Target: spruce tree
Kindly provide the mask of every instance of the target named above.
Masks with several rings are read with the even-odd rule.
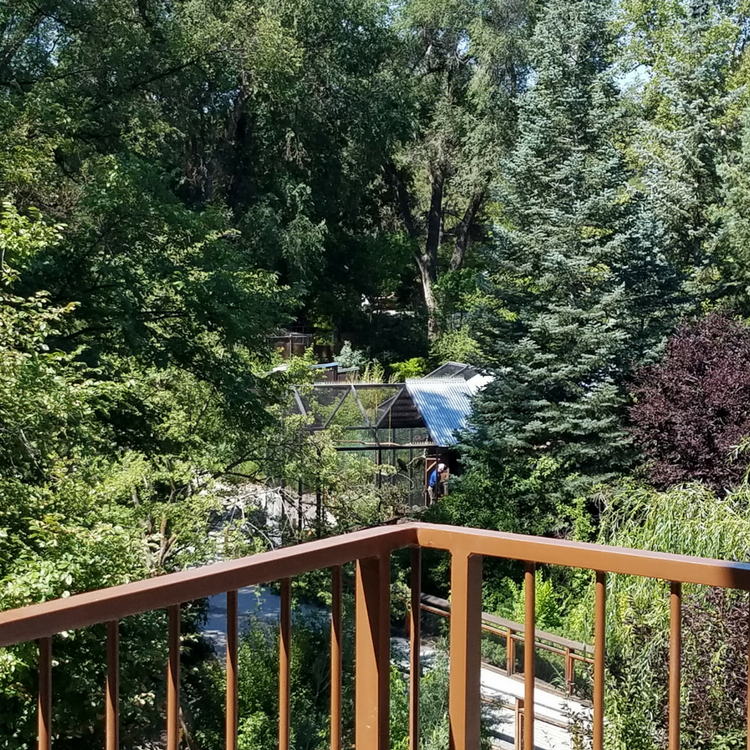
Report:
[[[722,187],[723,205],[719,214],[722,221],[722,231],[720,237],[724,263],[722,278],[726,285],[727,296],[733,308],[746,315],[750,309],[750,213],[747,208],[750,204],[750,106],[744,112],[741,119],[741,148],[723,166],[722,171],[723,183]]]
[[[681,281],[659,251],[661,228],[647,210],[642,196],[633,186],[621,152],[627,129],[610,68],[611,41],[605,0],[552,0],[543,14],[533,39],[534,77],[520,105],[519,142],[503,170],[505,177],[496,194],[502,211],[488,259],[484,299],[474,313],[474,331],[481,345],[483,364],[495,378],[475,403],[472,432],[466,435],[462,446],[468,470],[454,508],[478,493],[488,500],[472,509],[487,508],[486,517],[470,516],[469,522],[537,532],[554,527],[558,502],[584,495],[595,483],[612,477],[632,463],[632,442],[622,420],[628,398],[623,385],[634,365],[649,357],[672,323],[675,308],[671,300]]]
[[[746,99],[747,73],[745,50],[748,36],[747,15],[740,0],[677,0],[667,6],[660,0],[624,0],[620,5],[621,21],[628,30],[624,38],[622,65],[647,72],[632,89],[632,103],[641,120],[631,153],[648,188],[653,209],[666,229],[663,251],[683,271],[685,292],[693,298],[715,300],[727,297],[734,306],[739,302],[746,313],[749,299],[737,276],[732,248],[726,245],[722,224],[724,197],[722,167],[725,158],[733,162],[740,134],[741,108]]]

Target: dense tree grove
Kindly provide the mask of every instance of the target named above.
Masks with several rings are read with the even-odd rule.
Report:
[[[8,0],[0,6],[0,609],[13,608],[408,515],[408,499],[368,457],[336,453],[336,429],[309,435],[303,427],[335,406],[311,400],[312,364],[334,353],[372,382],[418,376],[446,361],[468,362],[492,378],[475,399],[448,496],[422,514],[429,520],[747,561],[750,508],[747,447],[750,436],[750,10],[736,0],[111,0]],[[611,579],[606,748],[666,748],[666,600],[661,585]],[[721,698],[746,683],[746,600],[696,589],[686,597],[686,628],[704,629],[723,643],[719,664],[695,634],[685,641],[686,747],[717,750],[745,744],[744,701]],[[55,647],[55,747],[101,747],[103,640],[97,628],[65,635]],[[123,625],[122,740],[130,748],[163,741],[154,723],[163,711],[164,614],[154,612]],[[204,750],[221,747],[221,670],[199,633],[206,605],[186,606],[184,742]],[[273,637],[259,625],[246,633],[243,654],[241,747],[268,748],[274,743]],[[0,748],[29,748],[35,739],[35,649],[25,645],[0,651]],[[308,622],[296,643],[295,748],[326,744],[324,634]],[[538,595],[546,628],[590,640],[591,581],[584,574],[541,570]],[[270,519],[260,510],[234,512],[243,488],[272,486],[282,498],[314,494],[315,519]],[[484,606],[516,617],[523,592],[514,565],[486,565]],[[427,679],[428,749],[447,739],[444,664]],[[311,336],[308,352],[281,366],[272,338],[287,328]],[[393,748],[406,746],[404,677],[393,668]],[[445,566],[426,559],[425,586],[448,595]],[[299,582],[299,598],[320,603],[328,582],[310,575]],[[292,415],[292,382],[314,416]],[[376,413],[386,391],[374,388],[363,407]],[[353,402],[338,413],[342,424],[362,416]],[[394,563],[395,608],[406,572]]]

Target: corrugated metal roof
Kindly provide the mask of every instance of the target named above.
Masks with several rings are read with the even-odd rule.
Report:
[[[408,392],[420,413],[434,442],[441,447],[447,447],[456,444],[455,432],[466,428],[471,408],[471,398],[486,381],[482,378],[466,381],[460,378],[439,378],[407,379],[406,384]]]

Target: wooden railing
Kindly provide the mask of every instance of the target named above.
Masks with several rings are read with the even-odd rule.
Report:
[[[331,750],[341,750],[341,565],[356,560],[355,611],[355,744],[358,750],[387,750],[389,743],[390,593],[390,556],[393,551],[411,546],[410,695],[410,740],[412,750],[419,748],[419,672],[421,548],[445,550],[451,554],[451,595],[449,709],[451,749],[476,750],[480,745],[480,666],[482,558],[486,556],[525,561],[525,631],[535,632],[535,572],[537,563],[591,569],[596,574],[593,700],[593,749],[603,750],[606,577],[608,572],[663,579],[671,583],[670,601],[669,750],[679,749],[680,711],[681,585],[685,583],[750,590],[750,564],[731,562],[436,525],[408,524],[367,530],[173,574],[0,613],[0,647],[35,640],[39,642],[38,750],[50,750],[53,729],[51,723],[53,637],[60,632],[107,622],[106,727],[106,750],[117,750],[119,717],[118,672],[118,619],[156,609],[167,609],[169,616],[166,721],[168,750],[179,750],[180,604],[228,591],[226,719],[226,749],[237,750],[237,590],[246,586],[281,580],[279,711],[279,750],[289,750],[291,577],[322,568],[333,568],[331,647]],[[524,648],[524,706],[534,706],[534,648]],[[522,712],[523,750],[534,750],[534,711]]]
[[[564,663],[564,679],[567,695],[573,694],[575,679],[575,662],[594,664],[592,655],[594,650],[591,645],[546,632],[536,628],[534,636],[533,648],[563,657]],[[503,638],[506,644],[506,656],[505,671],[508,676],[516,674],[516,643],[525,643],[525,625],[485,612],[481,613],[482,631]],[[421,594],[421,610],[442,617],[450,618],[450,601],[430,595]]]

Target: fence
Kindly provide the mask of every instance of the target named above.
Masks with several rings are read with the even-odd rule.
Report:
[[[573,693],[575,677],[575,661],[587,664],[593,664],[593,647],[588,644],[572,640],[536,629],[534,639],[534,649],[543,651],[564,657],[564,678],[566,691],[569,695]],[[516,673],[516,644],[525,644],[525,625],[484,612],[481,612],[482,631],[504,638],[506,643],[506,661],[505,672],[509,677]],[[450,602],[444,599],[426,594],[421,594],[421,610],[443,617],[450,617]]]
[[[461,528],[414,523],[362,531],[151,579],[0,613],[0,646],[39,640],[38,750],[50,750],[52,732],[51,721],[53,636],[60,632],[107,622],[106,728],[106,750],[118,750],[119,684],[119,619],[154,609],[168,610],[167,700],[166,705],[167,750],[179,750],[180,604],[228,591],[226,719],[226,749],[237,750],[237,660],[238,646],[237,589],[280,579],[281,597],[279,675],[279,749],[289,749],[290,715],[291,577],[317,569],[332,568],[331,659],[331,750],[341,750],[341,711],[342,565],[356,561],[355,614],[355,743],[358,750],[386,750],[389,746],[390,595],[390,556],[395,550],[411,547],[410,682],[410,740],[412,750],[419,747],[419,672],[421,548],[445,550],[451,554],[451,593],[449,709],[451,749],[474,750],[480,746],[481,592],[483,555],[525,561],[525,633],[535,632],[535,573],[537,563],[591,569],[596,577],[593,688],[593,749],[603,750],[606,575],[613,572],[670,581],[669,750],[678,750],[680,739],[680,668],[682,583],[750,590],[750,565],[738,563]],[[534,648],[524,648],[524,706],[534,706]],[[534,711],[522,711],[523,750],[534,750]]]

